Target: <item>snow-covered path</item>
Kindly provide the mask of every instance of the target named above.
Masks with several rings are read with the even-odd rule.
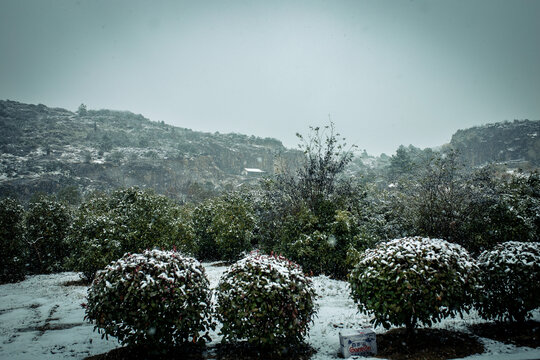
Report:
[[[99,334],[93,332],[93,326],[83,321],[84,311],[80,304],[85,302],[87,287],[83,286],[64,286],[66,282],[80,280],[77,273],[61,273],[60,274],[31,276],[21,283],[0,285],[0,359],[58,359],[69,358],[80,359],[90,355],[97,354],[108,351],[118,346],[113,340],[102,340]]]
[[[84,302],[87,288],[83,286],[65,286],[66,282],[79,280],[77,273],[59,273],[61,274],[31,276],[21,283],[0,285],[0,359],[81,359],[88,356],[103,353],[119,346],[115,339],[102,339],[98,333],[93,331],[93,326],[83,321],[84,311],[80,304]],[[369,325],[369,317],[357,313],[356,308],[350,297],[347,282],[333,280],[323,276],[313,278],[318,296],[319,312],[311,329],[308,341],[317,351],[313,360],[336,359],[339,347],[337,334],[343,329],[358,328]],[[540,359],[540,349],[519,348],[483,338],[487,351],[483,355],[466,358],[471,360],[498,359]],[[442,322],[438,327],[464,330],[468,324],[482,321],[473,314],[463,319],[449,319]],[[216,286],[221,275],[225,271],[225,267],[205,264],[212,288]],[[210,345],[220,342],[219,329],[210,335],[214,338]],[[383,328],[377,328],[375,332],[384,332]],[[536,312],[536,319],[540,319],[540,314]]]

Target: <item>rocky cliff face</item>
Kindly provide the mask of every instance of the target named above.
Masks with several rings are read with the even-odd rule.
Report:
[[[492,162],[505,163],[512,163],[528,165],[535,167],[540,166],[540,121],[522,120],[514,120],[516,121],[491,124],[457,131],[452,137],[450,145],[459,151],[463,159],[468,165],[477,166]]]
[[[64,109],[50,108],[44,105],[33,105],[0,100],[0,195],[18,195],[24,199],[37,192],[53,193],[68,187],[75,187],[82,193],[134,185],[154,188],[158,192],[167,194],[180,200],[188,200],[195,192],[213,192],[232,187],[249,180],[241,175],[243,168],[258,168],[272,175],[276,164],[284,162],[294,168],[301,158],[301,152],[286,149],[279,140],[235,134],[203,133],[148,120],[142,116],[127,112],[105,110],[89,111],[79,114]]]

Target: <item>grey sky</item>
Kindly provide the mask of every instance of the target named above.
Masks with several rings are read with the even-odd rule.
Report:
[[[74,109],[82,102],[92,109],[109,108],[141,113],[150,119],[202,131],[237,132],[279,138],[288,147],[296,146],[295,132],[306,133],[308,125],[325,125],[330,114],[338,129],[348,140],[371,153],[393,153],[399,145],[436,146],[447,142],[457,129],[485,123],[524,118],[540,119],[540,1],[498,0],[458,1],[228,1],[0,0],[0,98]]]

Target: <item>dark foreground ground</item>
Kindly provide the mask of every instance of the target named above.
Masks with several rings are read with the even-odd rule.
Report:
[[[393,329],[383,334],[377,334],[378,358],[402,360],[416,359],[431,360],[437,360],[461,358],[484,352],[484,347],[477,337],[483,337],[518,346],[525,346],[535,348],[540,347],[540,322],[534,321],[529,321],[523,324],[489,323],[470,326],[471,334],[441,329],[418,329],[412,336],[408,336],[403,328]],[[245,346],[219,345],[211,348],[205,348],[190,346],[163,353],[147,350],[143,348],[132,348],[126,347],[115,349],[107,353],[89,357],[88,360],[167,359],[180,359],[195,360],[210,359],[229,360],[238,359],[245,360],[264,359],[279,360],[292,359],[305,360],[310,359],[315,352],[313,348],[306,346],[277,353],[273,353],[252,348]]]

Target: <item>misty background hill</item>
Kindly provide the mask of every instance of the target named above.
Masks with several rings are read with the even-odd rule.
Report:
[[[264,175],[272,175],[277,171],[294,170],[302,159],[302,152],[285,148],[279,140],[238,134],[204,133],[153,121],[128,111],[90,110],[82,107],[76,112],[39,105],[26,104],[8,100],[0,102],[0,196],[9,195],[27,199],[37,193],[77,192],[83,194],[98,190],[102,191],[134,185],[151,188],[181,202],[202,199],[253,181]],[[450,147],[457,149],[464,163],[472,167],[494,162],[517,168],[531,169],[540,166],[540,121],[517,120],[512,122],[496,123],[457,131],[449,144],[441,144],[440,149],[420,149],[411,145],[400,148],[412,156],[429,156],[430,152]],[[348,171],[352,175],[367,176],[381,176],[391,164],[392,157],[387,155],[373,156],[365,151],[357,154]],[[253,172],[245,169],[257,169],[263,172]]]
[[[505,163],[511,166],[521,166],[525,167],[530,166],[536,167],[540,165],[540,121],[522,120],[515,120],[512,122],[509,121],[472,127],[464,130],[458,130],[452,137],[450,145],[459,152],[461,156],[468,165],[473,166],[479,166],[490,162]]]

